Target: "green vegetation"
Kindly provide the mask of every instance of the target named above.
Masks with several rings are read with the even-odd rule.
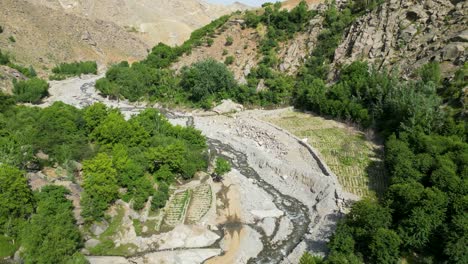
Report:
[[[73,76],[79,76],[83,74],[97,74],[97,63],[94,61],[81,61],[83,62],[62,63],[59,65],[55,66],[52,70],[54,74],[50,76],[50,80],[62,80],[68,77]]]
[[[15,43],[16,41],[17,40],[13,37],[15,36],[9,36],[8,40],[12,43]]]
[[[1,35],[4,31],[4,30],[3,26],[0,26],[0,33]]]
[[[0,168],[0,234],[2,234],[0,242],[1,255],[6,255],[18,246],[14,242],[20,233],[22,226],[32,214],[34,209],[34,201],[33,196],[23,172],[14,167],[8,165],[2,164]]]
[[[460,235],[459,231],[467,227],[459,221],[466,216],[466,206],[461,202],[466,195],[468,189],[463,180],[467,165],[466,155],[468,151],[466,122],[455,115],[451,115],[450,107],[442,107],[443,99],[437,93],[440,73],[437,66],[428,65],[419,70],[420,79],[415,81],[401,81],[397,78],[384,72],[372,71],[366,63],[356,62],[342,69],[338,82],[328,87],[319,79],[303,80],[298,87],[296,95],[296,106],[341,119],[349,119],[366,127],[373,126],[386,138],[385,162],[390,176],[390,186],[380,204],[374,201],[364,201],[356,203],[348,216],[339,226],[330,244],[331,254],[327,261],[340,264],[342,259],[352,259],[373,263],[395,263],[404,254],[416,254],[427,260],[448,260],[452,263],[463,263],[467,254],[459,249],[467,235]],[[457,74],[456,83],[461,81],[462,74]]]
[[[2,52],[0,48],[0,65],[7,65],[10,61],[10,56],[9,58],[8,54]]]
[[[312,255],[307,252],[305,252],[302,256],[299,261],[299,264],[322,264],[323,262],[322,258],[315,256]]]
[[[266,7],[265,14],[259,15],[249,11],[246,15],[248,25],[255,26],[261,22],[268,26],[268,35],[261,44],[264,57],[260,65],[252,70],[249,76],[247,85],[238,86],[225,66],[212,60],[198,62],[182,70],[180,76],[167,69],[174,61],[184,53],[189,53],[193,47],[206,43],[211,46],[211,39],[217,30],[222,30],[222,26],[229,20],[228,15],[214,21],[205,27],[193,32],[190,39],[181,46],[173,48],[161,43],[154,47],[150,55],[144,61],[130,65],[125,62],[115,65],[108,70],[105,78],[98,81],[96,87],[100,92],[113,98],[125,97],[131,101],[146,99],[174,104],[179,104],[207,108],[211,108],[214,102],[227,98],[231,98],[243,104],[268,106],[289,104],[295,83],[293,77],[283,74],[276,70],[279,62],[274,50],[279,48],[279,42],[290,39],[295,33],[303,30],[314,13],[307,10],[306,2],[302,2],[290,12],[280,9],[279,5]],[[225,65],[234,64],[234,57],[230,56],[225,58]],[[226,40],[226,45],[232,45],[233,38],[229,36]],[[227,50],[223,50],[223,56],[228,54]],[[261,91],[257,92],[257,87],[262,86]]]
[[[224,64],[227,65],[231,65],[233,64],[235,59],[234,56],[227,56],[225,59]]]
[[[209,40],[215,33],[219,29],[229,20],[230,16],[229,15],[225,15],[213,21],[209,24],[203,27],[192,32],[189,40],[185,41],[181,46],[171,47],[162,43],[160,43],[153,48],[151,53],[148,55],[147,59],[142,62],[154,68],[167,68],[181,56],[186,53],[190,53],[193,47],[201,46],[204,43],[213,43]]]
[[[84,264],[82,256],[74,254],[82,247],[80,234],[74,222],[71,202],[64,197],[69,193],[61,187],[45,187],[34,198],[23,172],[18,169],[39,170],[44,166],[58,165],[64,167],[72,161],[83,162],[83,186],[84,190],[81,202],[83,218],[89,222],[102,219],[107,208],[118,198],[130,203],[136,211],[141,209],[150,196],[154,196],[153,204],[158,203],[164,205],[169,197],[169,186],[178,177],[189,180],[197,171],[206,169],[206,140],[196,129],[172,126],[166,118],[156,110],[149,109],[126,121],[118,110],[108,108],[102,104],[96,104],[80,110],[63,103],[56,103],[44,109],[15,106],[10,97],[1,94],[2,99],[0,119],[0,177],[0,228],[2,236],[0,242],[0,254],[9,255],[21,246],[25,249],[24,256],[27,263],[64,263],[71,261]],[[133,250],[133,245],[123,245],[117,248],[113,247],[108,252],[119,255]],[[49,155],[49,160],[40,160],[34,156],[40,151]],[[107,250],[105,238],[101,250]],[[156,191],[153,185],[159,185]],[[106,232],[112,232],[111,226]],[[155,210],[163,206],[157,205]]]
[[[291,132],[300,138],[307,138],[307,142],[319,151],[324,161],[337,176],[340,184],[344,190],[362,197],[371,197],[376,198],[383,195],[387,185],[387,181],[383,161],[384,157],[382,147],[377,145],[367,138],[364,133],[336,121],[292,110],[288,110],[277,115],[272,116],[268,116],[264,119],[269,122],[277,125]]]
[[[16,101],[19,102],[40,103],[41,99],[47,96],[48,92],[49,84],[45,81],[41,79],[37,78],[33,78],[28,80],[22,81],[17,81],[14,78],[14,87],[13,91]]]
[[[174,73],[170,70],[153,68],[144,63],[134,63],[131,67],[125,62],[113,66],[106,72],[106,77],[97,81],[96,87],[100,92],[113,98],[118,98],[122,96],[132,101],[136,101],[145,98],[150,100],[171,101],[177,103],[185,102],[187,96],[178,87],[178,79],[174,77]]]
[[[213,96],[221,96],[225,95],[235,88],[237,85],[232,73],[222,64],[213,60],[205,60],[207,61],[198,62],[192,65],[192,67],[183,69],[181,75],[181,87],[192,96],[188,98],[196,102],[204,101],[206,102],[213,98]]]
[[[233,44],[233,40],[234,41],[232,36],[227,36],[226,39],[225,46],[230,46]]]
[[[37,205],[36,212],[31,218],[29,222],[24,228],[22,238],[22,245],[24,249],[23,258],[26,263],[68,263],[79,256],[74,255],[82,244],[82,240],[80,232],[76,225],[72,210],[73,208],[72,202],[65,197],[69,192],[64,187],[54,186],[47,186],[42,188],[41,192],[36,193],[37,199]]]
[[[216,164],[215,173],[220,176],[222,176],[227,173],[231,171],[231,167],[230,162],[223,158],[221,158],[220,157],[216,159]]]

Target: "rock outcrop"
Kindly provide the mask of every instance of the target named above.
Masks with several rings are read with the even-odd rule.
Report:
[[[422,65],[430,61],[441,62],[444,70],[449,72],[466,61],[468,53],[467,31],[466,26],[468,19],[466,12],[468,8],[468,2],[462,1],[436,0],[420,1],[407,1],[391,0],[384,3],[371,12],[358,19],[346,33],[343,40],[335,54],[333,66],[348,64],[356,60],[367,60],[380,69],[384,67],[391,68],[398,67],[404,75],[409,74]]]

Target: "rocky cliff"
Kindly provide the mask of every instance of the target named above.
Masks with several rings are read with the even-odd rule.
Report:
[[[335,52],[331,67],[336,72],[331,72],[330,79],[334,78],[337,70],[341,66],[357,60],[367,60],[378,68],[398,68],[404,76],[408,77],[413,70],[430,61],[436,61],[441,62],[443,73],[450,75],[467,60],[468,39],[467,16],[468,5],[467,1],[432,0],[416,1],[388,0],[370,12],[357,19],[344,33],[338,47]],[[194,49],[191,54],[183,57],[172,68],[179,69],[183,66],[210,57],[214,58],[222,62],[228,56],[235,56],[235,61],[229,67],[234,73],[237,80],[244,81],[251,69],[257,65],[261,56],[258,51],[258,47],[265,33],[265,28],[259,27],[255,29],[247,28],[242,18],[233,18],[228,24],[226,29],[219,33],[212,46],[204,46]],[[294,38],[282,43],[277,51],[279,62],[278,70],[293,75],[297,73],[298,69],[302,66],[317,44],[318,38],[323,29],[323,13],[327,6],[321,1],[307,1],[310,9],[316,9],[318,13],[310,22],[304,31],[295,34]],[[289,9],[300,1],[285,1],[284,7]],[[234,44],[230,46],[224,45],[227,36],[234,37]],[[343,6],[347,1],[338,1],[339,6]]]
[[[391,0],[386,2],[373,11],[357,20],[346,33],[341,44],[335,53],[334,64],[336,66],[349,63],[355,60],[367,60],[379,67],[397,67],[407,74],[429,61],[436,61],[441,62],[445,71],[452,72],[455,67],[462,64],[466,61],[468,53],[468,30],[467,26],[468,18],[467,14],[468,6],[468,1],[429,0],[425,1],[411,1]]]

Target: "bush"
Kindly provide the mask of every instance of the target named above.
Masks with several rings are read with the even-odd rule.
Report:
[[[226,58],[224,62],[225,65],[230,65],[234,63],[234,56],[230,56],[226,57]]]
[[[231,166],[229,162],[223,158],[217,158],[216,161],[216,165],[215,172],[217,175],[222,176],[230,171],[231,171]]]
[[[10,58],[8,54],[4,53],[3,54],[0,48],[0,65],[6,65],[10,62]]]
[[[14,36],[9,36],[9,38],[8,38],[10,42],[15,43],[16,42],[16,38],[15,40]]]
[[[0,33],[1,35],[4,31],[4,29],[1,25],[0,27]]]
[[[55,66],[52,70],[53,73],[59,76],[63,75],[66,76],[78,76],[82,74],[97,74],[97,63],[94,61],[86,61],[82,62],[62,63],[59,65]]]
[[[234,41],[232,36],[227,36],[225,44],[226,46],[230,46],[233,44],[233,40]]]
[[[214,41],[212,38],[208,38],[207,41],[207,46],[210,47],[213,45]]]
[[[41,79],[37,78],[33,78],[25,81],[14,81],[14,87],[13,91],[16,101],[20,102],[39,103],[43,97],[47,96],[48,92],[49,84],[45,81]]]

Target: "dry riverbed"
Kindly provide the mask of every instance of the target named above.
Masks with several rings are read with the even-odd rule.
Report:
[[[357,197],[342,191],[337,178],[320,158],[315,149],[288,132],[260,119],[269,111],[263,110],[253,110],[229,114],[196,111],[188,113],[175,113],[168,110],[168,118],[174,123],[184,125],[192,125],[203,132],[209,140],[211,153],[222,155],[230,160],[234,168],[222,183],[204,182],[195,182],[179,188],[196,188],[201,184],[209,184],[211,201],[211,206],[205,215],[194,223],[188,224],[184,221],[175,227],[174,232],[155,234],[145,238],[138,234],[132,222],[135,218],[141,219],[143,212],[134,212],[124,204],[118,205],[125,209],[122,221],[124,227],[110,238],[120,243],[136,245],[136,255],[124,257],[88,256],[91,263],[245,263],[249,261],[269,263],[291,262],[295,263],[306,249],[322,255],[325,251],[325,246],[338,218],[342,215],[348,201]],[[101,97],[94,88],[94,82],[102,76],[89,76],[82,79],[76,78],[58,82],[51,82],[50,96],[41,107],[46,107],[56,101],[60,101],[82,108],[95,102],[102,102],[109,106],[119,108],[127,117],[153,105],[134,104],[124,101],[117,102]]]

